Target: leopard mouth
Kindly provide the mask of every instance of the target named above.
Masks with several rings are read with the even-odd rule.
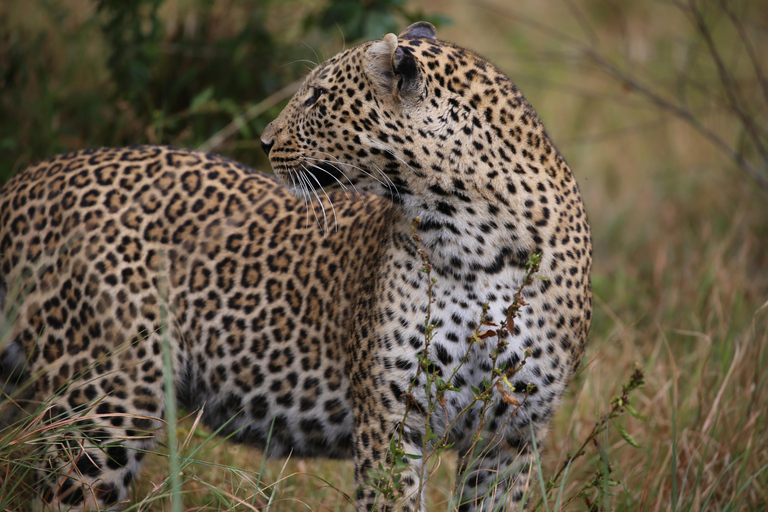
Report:
[[[305,165],[300,173],[305,175],[305,181],[308,186],[315,190],[335,186],[339,186],[343,187],[349,180],[345,173],[336,166],[331,164],[318,162],[308,166]]]

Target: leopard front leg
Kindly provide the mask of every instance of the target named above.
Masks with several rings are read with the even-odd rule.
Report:
[[[534,463],[534,439],[536,450],[541,451],[549,428],[549,421],[538,419],[534,421],[521,415],[520,417],[513,416],[507,420],[506,427],[496,432],[485,432],[480,442],[462,452],[458,462],[456,486],[457,510],[461,512],[507,510],[527,510],[527,500],[531,489]]]
[[[424,511],[422,462],[423,450],[420,444],[410,439],[421,437],[405,427],[401,429],[400,423],[387,418],[370,410],[362,411],[362,421],[356,421],[354,445],[355,461],[356,509],[360,511],[396,511],[411,512]],[[366,424],[365,420],[374,420]]]
[[[482,450],[485,453],[466,453],[459,459],[459,470],[457,476],[457,510],[461,512],[501,510],[521,510],[525,492],[529,487],[529,478],[533,459],[530,449],[527,445],[517,453],[512,450],[499,448]]]
[[[423,449],[423,418],[417,410],[411,409],[406,412],[407,392],[410,377],[407,371],[395,368],[385,355],[375,354],[366,359],[367,350],[350,357],[350,380],[352,391],[355,421],[354,428],[354,457],[355,461],[356,509],[360,511],[395,511],[412,512],[425,510],[423,494],[425,476],[422,471]]]

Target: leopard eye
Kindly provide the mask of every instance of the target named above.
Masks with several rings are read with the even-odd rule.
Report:
[[[320,97],[320,96],[326,92],[325,88],[319,87],[312,87],[312,95],[305,101],[304,106],[310,106],[316,102]]]

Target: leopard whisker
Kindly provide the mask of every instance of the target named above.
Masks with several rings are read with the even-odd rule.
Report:
[[[355,165],[342,162],[332,155],[326,152],[319,152],[335,159],[338,165],[345,166],[356,170],[370,177],[376,181],[381,185],[387,187],[391,197],[393,197],[392,191],[393,187],[397,194],[399,200],[400,196],[399,191],[390,177],[385,174],[381,169],[374,165],[376,171],[383,179],[383,181],[364,169]],[[354,188],[354,185],[339,167],[329,160],[313,159],[315,160],[332,165],[338,169],[350,183]],[[383,145],[378,149],[385,149]],[[303,157],[308,159],[310,157]]]
[[[373,167],[384,179],[390,195],[390,199],[394,197],[392,190],[394,189],[395,193],[397,194],[398,202],[401,202],[400,191],[391,179],[382,169],[375,165]]]
[[[303,181],[305,185],[305,189],[307,196],[307,198],[311,198],[313,193],[317,199],[320,203],[322,208],[322,204],[316,192],[309,179],[304,171],[298,171],[300,176]],[[311,211],[313,212],[316,222],[319,227],[322,227],[318,215],[313,205]],[[325,218],[325,211],[323,206],[323,215]],[[309,209],[309,201],[307,202]],[[326,222],[326,228],[327,226],[327,220]]]
[[[306,185],[303,181],[301,176],[300,171],[292,170],[296,175],[296,179],[301,190],[301,197],[305,204],[306,219],[305,223],[305,227],[309,227],[309,209],[310,211],[308,200],[308,191]]]
[[[322,228],[324,233],[328,234],[328,225],[326,212],[325,207],[317,192],[317,190],[311,183],[310,178],[315,180],[320,188],[325,193],[322,186],[314,174],[305,171],[305,177],[307,181],[310,186],[310,190],[316,199],[319,206],[321,210],[323,218],[323,224],[321,225],[318,218],[318,226]]]
[[[283,67],[290,65],[297,64],[301,63],[305,65],[308,71],[310,71],[310,72],[319,65],[318,63],[313,61],[309,59],[299,59],[286,63]],[[315,53],[316,55],[317,57],[317,53]]]
[[[310,206],[308,198],[309,196],[309,192],[302,173],[301,171],[295,170],[297,179],[301,186],[302,192],[302,197],[305,203],[305,207],[306,219],[305,227],[309,227],[310,223]]]
[[[331,173],[327,170],[313,163],[309,162],[309,160],[318,160],[316,159],[311,159],[307,157],[303,157],[303,158],[311,168],[315,168],[324,172],[333,178],[340,186],[346,194],[348,187],[344,183]],[[341,173],[343,177],[350,181],[344,172],[333,164],[329,162],[322,162],[327,163],[337,169]],[[306,171],[310,170],[304,167]]]
[[[345,166],[358,171],[368,176],[376,181],[383,186],[386,184],[374,176],[374,175],[362,168],[354,165],[342,162],[332,155],[323,152],[323,153],[333,157],[336,161],[336,163],[326,160],[316,159],[316,160],[330,165],[334,165],[339,171],[343,173],[343,171],[336,166],[338,165]],[[308,156],[304,158],[309,158]]]
[[[293,189],[297,188],[297,185],[294,176],[294,172],[292,169],[288,169],[287,172],[292,184]]]
[[[315,55],[317,62],[314,62],[308,59],[302,60],[298,62],[303,62],[312,64],[312,68],[310,70],[318,66],[321,62],[325,61],[324,55],[319,55],[317,50],[311,45],[306,42],[307,41],[302,40],[302,43],[310,49]]]
[[[338,231],[338,219],[334,205],[332,200],[319,181],[312,173],[309,173],[307,169],[302,165],[304,169],[318,184],[321,190],[328,200],[328,201],[333,213],[335,226],[335,231]],[[325,209],[318,196],[318,201],[323,209],[324,220],[325,218]],[[327,234],[328,230],[327,229],[327,219],[325,225],[325,233]],[[343,185],[337,178],[336,181],[340,183],[343,188]],[[317,198],[317,194],[315,190],[315,194]]]
[[[372,146],[378,149],[391,155],[417,176],[423,176],[422,172],[415,169],[398,155],[391,149],[386,147],[382,144],[372,140]]]
[[[347,164],[340,161],[334,156],[326,152],[321,152],[319,153],[327,155],[335,160],[335,162],[327,159],[322,159],[307,157],[302,157],[306,160],[311,160],[322,163],[325,163],[332,166],[339,171],[342,175],[349,183],[352,187],[358,197],[362,199],[361,195],[354,183],[347,175],[343,169],[338,166],[345,166],[354,169],[358,170],[364,173],[369,174],[364,170],[351,164]]]

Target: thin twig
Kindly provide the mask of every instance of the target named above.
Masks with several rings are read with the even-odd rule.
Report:
[[[764,162],[768,161],[768,152],[762,142],[758,127],[754,123],[752,116],[744,109],[739,98],[736,93],[737,89],[732,76],[729,73],[725,65],[713,39],[712,34],[694,0],[689,0],[689,10],[693,17],[695,26],[703,38],[709,50],[711,57],[715,64],[726,95],[731,105],[733,111],[743,124],[761,157]],[[743,158],[741,152],[738,152],[739,158]]]
[[[753,67],[754,72],[763,94],[766,105],[768,106],[768,81],[763,70],[750,40],[744,29],[744,24],[736,16],[727,1],[721,0],[720,3],[721,7],[726,14],[737,31]]]
[[[300,79],[291,83],[269,96],[257,104],[237,116],[227,125],[198,147],[198,149],[206,152],[214,150],[218,147],[227,139],[237,132],[244,123],[248,122],[257,117],[270,108],[291,96],[297,91],[304,79]]]

